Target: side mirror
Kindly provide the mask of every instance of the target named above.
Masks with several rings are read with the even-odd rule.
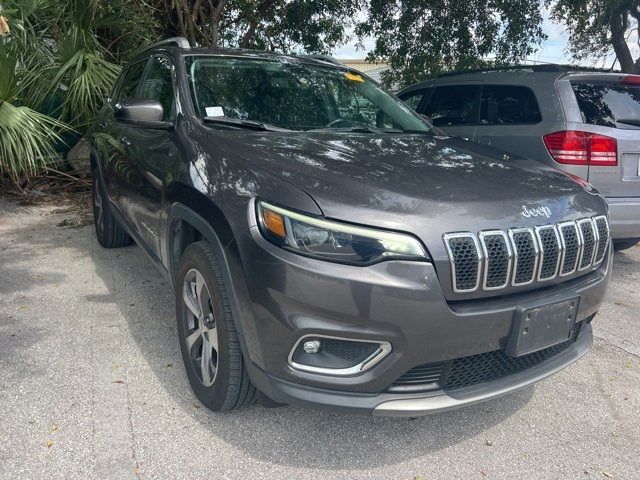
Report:
[[[141,100],[115,105],[114,117],[117,121],[134,124],[141,124],[142,126],[159,127],[170,125],[170,123],[163,121],[164,111],[161,103],[155,100]]]

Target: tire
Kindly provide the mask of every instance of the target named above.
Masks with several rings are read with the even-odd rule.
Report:
[[[639,243],[640,243],[640,238],[631,238],[633,239],[618,240],[618,241],[614,240],[614,248],[617,252],[618,251],[626,250],[633,247]]]
[[[223,278],[221,268],[209,243],[205,241],[199,241],[188,246],[181,257],[176,280],[176,311],[179,342],[188,379],[192,389],[198,399],[208,408],[216,412],[223,412],[249,405],[255,402],[258,396],[258,392],[249,379],[230,306],[228,291]]]
[[[122,247],[132,244],[131,238],[113,216],[104,188],[98,174],[94,170],[92,185],[92,204],[95,230],[98,241],[104,248],[113,248]]]

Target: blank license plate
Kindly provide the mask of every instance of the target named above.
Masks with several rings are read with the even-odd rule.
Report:
[[[525,355],[563,342],[568,340],[575,323],[580,299],[576,297],[571,299],[550,304],[529,308],[519,308],[515,314],[512,332],[507,344],[507,354],[515,357]]]

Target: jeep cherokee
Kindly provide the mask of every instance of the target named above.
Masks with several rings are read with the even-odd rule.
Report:
[[[167,40],[143,50],[126,66],[97,121],[92,137],[93,201],[97,240],[105,247],[124,246],[135,240],[174,286],[178,336],[187,376],[198,399],[213,411],[224,411],[252,403],[261,394],[266,401],[381,415],[418,415],[473,403],[508,393],[557,372],[587,353],[592,341],[591,323],[603,299],[610,276],[612,258],[606,202],[592,186],[578,178],[527,159],[436,132],[430,124],[363,74],[321,57],[289,56],[245,50],[191,48],[185,39]]]

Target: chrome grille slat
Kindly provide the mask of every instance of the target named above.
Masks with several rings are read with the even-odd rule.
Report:
[[[462,233],[445,234],[443,237],[450,261],[452,272],[453,289],[457,293],[468,293],[476,291],[479,287],[481,275],[481,270],[482,254],[476,236],[469,232],[460,232]]]
[[[510,277],[513,257],[511,245],[507,236],[502,230],[494,230],[490,231],[484,231],[479,233],[480,244],[483,251],[484,263],[483,290],[494,290],[504,288],[508,285]]]
[[[579,233],[581,237],[582,247],[580,258],[578,262],[578,271],[584,271],[592,265],[595,251],[595,241],[596,235],[594,226],[591,219],[581,219],[576,222],[578,226]]]
[[[454,293],[471,293],[480,289],[487,291],[503,289],[509,286],[519,287],[568,276],[596,268],[603,260],[610,242],[610,229],[605,215],[527,228],[513,228],[506,230],[485,230],[478,233],[466,232],[447,233],[443,237],[450,263]]]
[[[594,258],[594,264],[599,264],[603,259],[610,241],[610,230],[607,217],[603,215],[599,216],[593,218],[598,238],[598,244]]]
[[[537,281],[542,282],[550,280],[557,276],[561,258],[562,246],[556,225],[535,226],[536,237],[540,247],[540,257],[539,268],[537,277]]]
[[[514,265],[511,285],[515,286],[522,286],[531,284],[535,280],[540,252],[533,229],[529,228],[520,228],[516,229],[509,229],[509,236],[511,240],[514,256]]]
[[[560,271],[560,276],[567,276],[576,272],[582,249],[581,238],[578,227],[574,221],[559,223],[558,225],[562,246],[562,257]]]

